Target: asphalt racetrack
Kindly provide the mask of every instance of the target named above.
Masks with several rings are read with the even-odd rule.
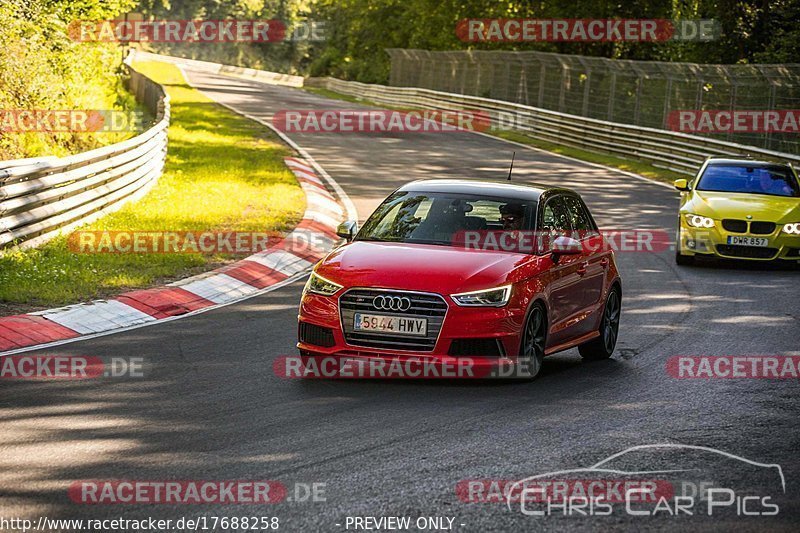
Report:
[[[8,516],[89,517],[276,516],[286,531],[355,531],[348,517],[449,517],[457,531],[562,530],[797,530],[800,521],[799,392],[797,379],[675,379],[665,370],[668,358],[681,355],[800,355],[800,277],[790,269],[734,264],[677,268],[671,251],[616,254],[623,279],[623,311],[617,352],[611,360],[584,364],[575,349],[546,358],[542,375],[533,382],[286,380],[273,375],[274,358],[295,354],[297,308],[303,281],[197,316],[35,352],[42,354],[143,357],[147,367],[146,378],[4,383],[0,406],[3,515]],[[470,133],[342,134],[290,134],[348,193],[363,220],[384,197],[401,184],[419,178],[505,178],[512,149],[517,151],[513,180],[570,187],[582,195],[602,228],[676,230],[678,194],[674,189],[606,169],[523,148],[489,137]],[[780,465],[786,484],[769,487],[780,510],[776,516],[739,516],[734,506],[714,514],[634,516],[621,510],[609,516],[528,516],[501,503],[466,503],[457,495],[458,482],[481,479],[507,480],[592,465],[631,446],[674,443],[714,448],[759,463]],[[67,489],[74,481],[88,479],[166,480],[279,480],[285,485],[324,483],[324,502],[285,501],[271,505],[79,505],[69,499]],[[192,71],[190,80],[212,98],[265,120],[284,109],[352,109],[357,105],[328,99],[300,90]],[[738,459],[702,464],[716,477],[746,484],[753,467]],[[660,458],[654,453],[646,469],[657,470]],[[699,462],[687,452],[687,463]]]

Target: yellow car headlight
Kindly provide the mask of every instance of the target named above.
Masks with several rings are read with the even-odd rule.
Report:
[[[686,214],[685,217],[687,224],[692,227],[699,228],[711,228],[715,226],[714,220],[708,217],[692,214]]]
[[[789,234],[796,235],[800,235],[800,222],[796,223],[789,223],[784,225],[783,228],[783,232]]]

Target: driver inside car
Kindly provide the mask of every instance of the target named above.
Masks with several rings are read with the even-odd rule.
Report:
[[[503,226],[503,230],[508,231],[514,231],[522,229],[524,218],[524,207],[522,204],[514,203],[503,204],[499,209],[500,213],[500,221]]]
[[[775,176],[768,172],[762,172],[759,179],[760,190],[758,192],[772,195],[787,196],[791,196],[793,192],[791,188],[781,176]]]

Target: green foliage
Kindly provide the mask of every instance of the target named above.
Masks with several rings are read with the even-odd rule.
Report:
[[[106,43],[82,43],[72,41],[67,34],[67,26],[72,20],[83,19],[110,18],[135,5],[135,0],[114,0],[103,2],[92,0],[65,1],[47,0],[5,0],[0,6],[0,109],[10,110],[19,109],[131,109],[136,105],[130,95],[124,91],[120,79],[121,50],[118,46]],[[24,133],[0,132],[0,160],[47,155],[63,155],[82,151],[98,146],[120,141],[126,135],[119,133],[48,133],[34,132]]]
[[[796,22],[800,16],[800,2],[793,0],[634,0],[609,2],[605,0],[581,0],[577,2],[516,0],[501,2],[494,0],[187,0],[170,4],[167,0],[142,0],[139,9],[153,18],[201,18],[252,17],[283,20],[290,28],[294,22],[312,20],[324,23],[327,40],[319,43],[290,42],[249,45],[228,43],[214,46],[175,44],[154,45],[156,49],[187,57],[315,76],[328,75],[365,82],[387,83],[390,69],[386,48],[416,48],[430,50],[534,50],[624,59],[679,61],[704,63],[775,62],[797,61],[800,33]],[[564,43],[466,43],[459,40],[455,31],[458,21],[469,18],[527,18],[531,18],[716,19],[722,27],[723,36],[715,42],[634,43],[630,42]]]
[[[314,47],[308,73],[315,76],[328,75],[365,82],[387,82],[390,64],[385,48],[415,48],[431,50],[534,50],[625,59],[676,61],[704,63],[797,62],[800,57],[800,3],[796,0],[695,0],[678,2],[673,0],[635,0],[612,2],[604,0],[582,0],[576,3],[553,0],[497,2],[493,0],[315,0],[311,8],[314,18],[327,22],[328,41]],[[724,33],[719,40],[711,42],[631,43],[464,43],[455,36],[455,27],[459,20],[470,18],[612,18],[717,19]]]
[[[226,231],[287,232],[301,219],[305,204],[305,197],[295,178],[282,161],[290,153],[266,128],[218,105],[187,84],[177,68],[170,64],[147,62],[135,64],[136,69],[165,86],[171,98],[172,119],[168,134],[169,148],[164,173],[154,188],[141,199],[80,229],[86,231]],[[106,253],[90,254],[72,252],[65,237],[60,237],[36,249],[0,251],[0,315],[106,297],[125,291],[183,278],[241,258],[228,254]]]
[[[756,62],[773,63],[795,63],[800,62],[800,31],[798,23],[800,19],[800,1],[794,0],[779,0],[774,3],[774,9],[767,15],[764,30],[770,37],[766,42],[762,51],[755,53]]]

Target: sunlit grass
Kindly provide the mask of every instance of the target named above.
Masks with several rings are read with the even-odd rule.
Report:
[[[135,65],[138,70],[166,86],[171,98],[172,113],[166,169],[157,185],[142,199],[81,229],[86,230],[169,231],[289,231],[300,219],[305,207],[305,198],[293,175],[284,165],[283,158],[291,152],[276,140],[269,130],[218,105],[188,85],[176,66],[155,62],[142,62]],[[75,254],[68,249],[66,238],[59,238],[37,249],[0,253],[0,311],[18,311],[84,301],[184,277],[232,260],[233,256],[189,254]]]

